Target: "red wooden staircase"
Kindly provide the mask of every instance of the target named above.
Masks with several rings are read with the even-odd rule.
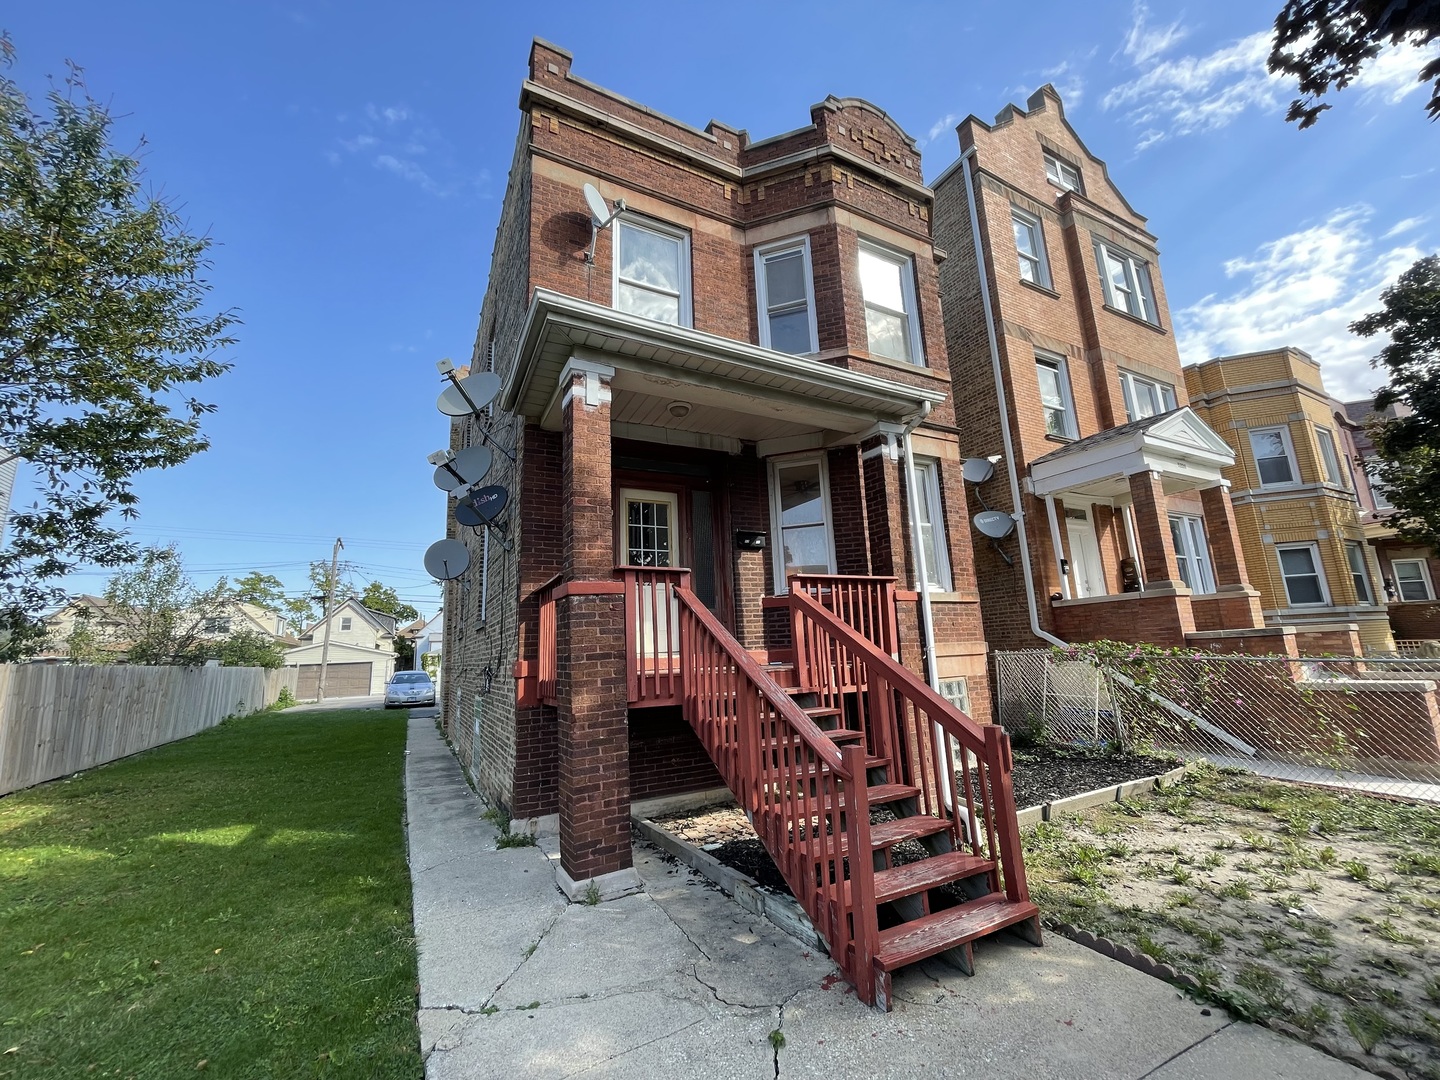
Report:
[[[1040,943],[1038,910],[1028,897],[1014,805],[1008,737],[997,727],[977,725],[896,660],[893,584],[879,579],[795,578],[787,599],[796,662],[784,668],[762,666],[698,600],[683,572],[623,567],[636,672],[631,672],[632,700],[677,700],[792,891],[830,947],[831,954],[863,1001],[890,1009],[891,972],[937,954],[973,972],[972,941],[1009,926]]]

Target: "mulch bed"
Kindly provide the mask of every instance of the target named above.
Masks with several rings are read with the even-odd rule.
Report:
[[[1177,765],[1179,761],[1131,754],[1114,755],[1090,748],[1042,744],[1014,750],[1015,769],[1013,779],[1017,808],[1023,808],[1166,772]],[[761,885],[788,896],[790,890],[739,808],[728,806],[706,808],[656,822],[668,832],[707,852],[720,862],[753,878]]]

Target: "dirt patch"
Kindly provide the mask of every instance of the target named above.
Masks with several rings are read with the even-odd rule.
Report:
[[[1150,798],[1070,815],[1025,831],[1026,864],[1033,896],[1050,924],[1062,921],[1138,950],[1199,981],[1200,995],[1248,1018],[1279,1020],[1315,1039],[1440,1080],[1440,978],[1440,808],[1403,804],[1361,795],[1341,794],[1205,769]]]
[[[1163,774],[1183,764],[1178,759],[1134,754],[1111,754],[1098,749],[1052,744],[1038,744],[1012,750],[1015,768],[1012,777],[1017,808],[1026,808],[1130,781]]]

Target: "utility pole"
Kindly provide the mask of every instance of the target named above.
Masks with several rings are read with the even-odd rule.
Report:
[[[343,541],[337,537],[332,554],[332,559],[325,596],[324,617],[324,634],[317,692],[317,701],[321,702],[325,701],[325,692],[330,642],[332,609],[336,589],[338,570],[338,556],[343,547]]]

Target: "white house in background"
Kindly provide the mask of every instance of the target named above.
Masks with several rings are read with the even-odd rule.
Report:
[[[393,617],[367,608],[357,598],[351,597],[340,603],[327,619],[322,619],[300,635],[300,644],[285,651],[285,664],[300,668],[296,696],[303,701],[317,697],[321,659],[325,648],[327,620],[329,624],[329,646],[326,685],[326,698],[361,696],[382,693],[395,668],[396,621]]]
[[[425,622],[415,643],[415,664],[418,669],[430,671],[438,683],[440,669],[439,665],[443,644],[443,630],[444,624],[442,607],[435,615]],[[427,665],[424,658],[432,653],[435,658]]]

